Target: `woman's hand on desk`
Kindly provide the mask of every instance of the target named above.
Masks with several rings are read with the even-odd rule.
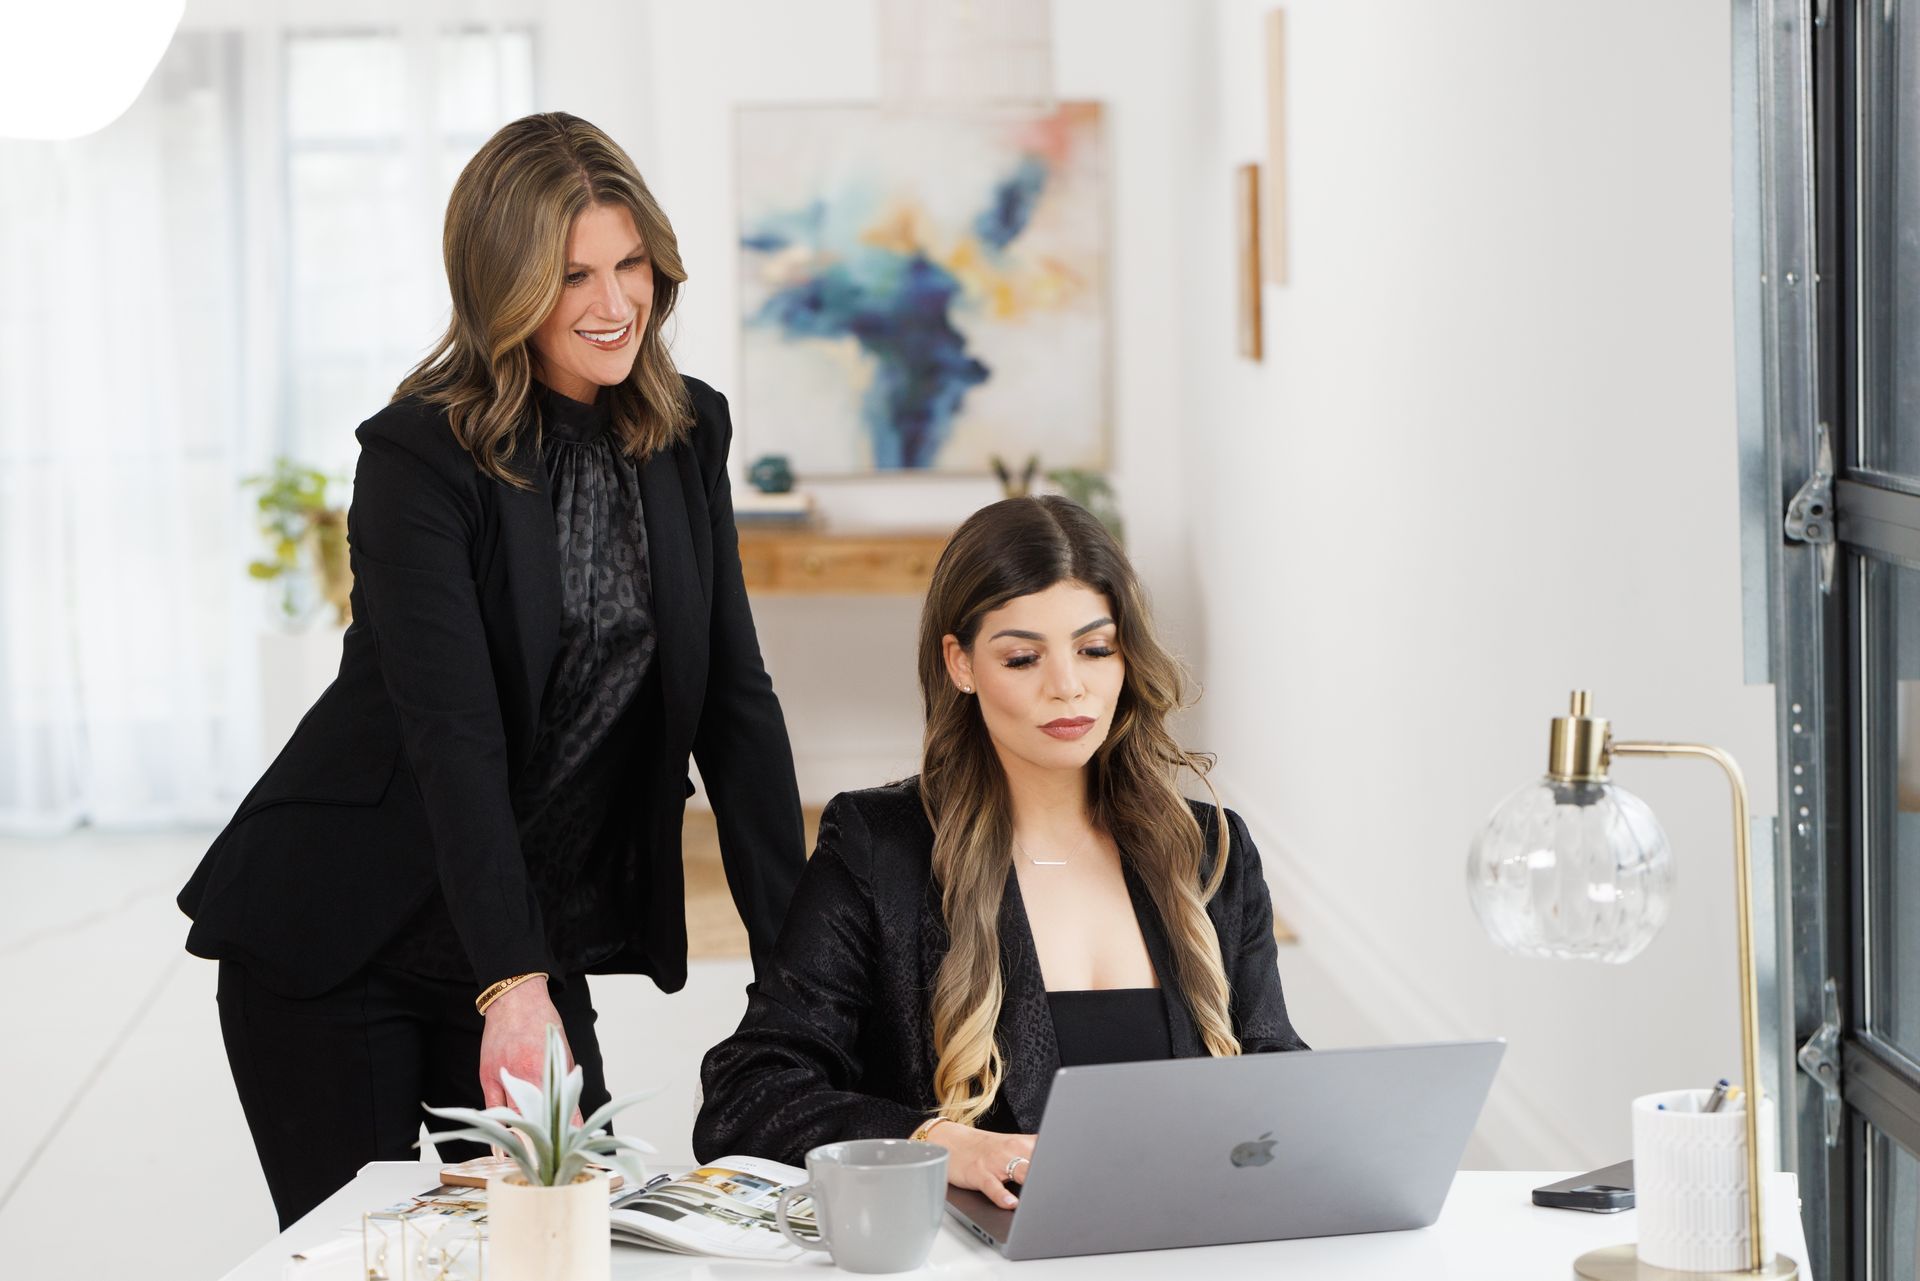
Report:
[[[545,981],[521,983],[494,1000],[484,1013],[479,1070],[485,1107],[513,1107],[499,1078],[502,1067],[517,1078],[539,1086],[543,1077],[547,1026],[560,1029],[562,1044],[566,1045],[564,1025],[550,998]],[[566,1048],[568,1069],[574,1065],[569,1044]],[[572,1119],[577,1125],[583,1120],[577,1108]]]
[[[1036,1136],[994,1132],[950,1122],[933,1127],[926,1137],[927,1141],[946,1147],[949,1152],[948,1181],[951,1185],[979,1191],[1001,1208],[1013,1209],[1019,1201],[1005,1186],[1008,1181],[1024,1185]]]

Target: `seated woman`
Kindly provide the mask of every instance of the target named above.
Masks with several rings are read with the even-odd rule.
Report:
[[[1022,1184],[1053,1073],[1063,1065],[1306,1049],[1288,1020],[1278,973],[1270,900],[1256,851],[1238,815],[1182,798],[1179,771],[1203,775],[1211,760],[1182,750],[1166,724],[1182,697],[1180,665],[1156,640],[1140,585],[1122,550],[1085,510],[1061,498],[1014,498],[980,510],[959,529],[937,566],[924,609],[918,651],[926,722],[921,775],[904,783],[838,795],[825,810],[815,851],[737,1032],[707,1054],[693,1147],[702,1161],[733,1151],[799,1164],[812,1146],[852,1138],[917,1136],[949,1148],[949,1181],[1013,1206],[1009,1183]]]

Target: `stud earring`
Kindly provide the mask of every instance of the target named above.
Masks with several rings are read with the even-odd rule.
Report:
[[[974,691],[972,685],[964,685],[960,688],[963,694],[971,695]]]

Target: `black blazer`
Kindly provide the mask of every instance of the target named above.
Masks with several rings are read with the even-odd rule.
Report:
[[[853,1138],[905,1137],[936,1110],[930,993],[948,942],[930,866],[934,835],[921,806],[917,780],[836,796],[822,816],[818,842],[768,966],[749,990],[749,1007],[736,1033],[709,1052],[702,1066],[704,1102],[696,1121],[693,1151],[702,1162],[735,1152],[799,1164],[814,1145]],[[1288,1021],[1278,972],[1271,903],[1257,852],[1240,817],[1229,810],[1229,867],[1208,911],[1220,939],[1230,984],[1232,1025],[1246,1053],[1308,1048]],[[993,1117],[1014,1132],[1035,1133],[1059,1056],[1046,990],[1015,876],[1010,869],[999,921],[1003,998],[996,1033],[1007,1067]],[[1176,986],[1170,945],[1142,881],[1127,867],[1126,879],[1146,945],[1162,987],[1175,1057],[1199,1057],[1206,1053],[1196,1025]],[[1212,844],[1218,810],[1195,803],[1195,813]]]
[[[241,959],[270,987],[295,998],[324,992],[370,961],[439,887],[481,985],[518,973],[554,969],[518,840],[509,786],[529,754],[559,636],[562,598],[551,501],[530,431],[512,463],[535,487],[522,491],[484,475],[453,436],[443,409],[410,397],[385,408],[357,430],[361,448],[349,521],[354,588],[340,671],[204,857],[177,901],[194,922],[186,946],[197,955]],[[726,467],[732,429],[724,396],[687,378],[697,420],[687,441],[651,456],[640,469],[657,633],[655,665],[641,696],[649,724],[622,812],[629,817],[633,870],[621,887],[631,925],[624,950],[598,969],[649,974],[668,992],[683,986],[687,966],[680,835],[692,752],[715,806],[727,878],[759,964],[765,961],[804,862],[800,806],[784,719],[763,665],[742,579]]]

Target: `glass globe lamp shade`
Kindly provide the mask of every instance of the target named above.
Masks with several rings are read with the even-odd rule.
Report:
[[[1609,782],[1563,782],[1545,777],[1512,793],[1496,807],[1472,843],[1467,868],[1469,898],[1484,928],[1496,943],[1511,952],[1543,958],[1627,963],[1649,944],[1667,918],[1675,871],[1668,839],[1649,807],[1639,798]]]

